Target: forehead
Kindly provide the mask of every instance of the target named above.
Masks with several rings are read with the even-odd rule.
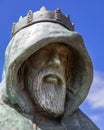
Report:
[[[50,56],[51,53],[51,55],[55,53],[56,55],[56,53],[60,55],[60,54],[64,55],[63,54],[65,55],[63,56],[70,55],[71,58],[72,56],[72,51],[73,53],[71,46],[70,48],[67,44],[58,42],[56,43],[51,43],[41,48],[36,52],[32,54],[29,58],[29,60],[34,60],[34,58],[37,58],[37,60],[41,59],[45,56],[46,57]]]
[[[58,42],[56,43],[51,43],[48,45],[47,45],[39,50],[41,50],[44,49],[42,50],[47,49],[51,50],[52,49],[62,51],[63,50],[64,51],[65,49],[66,52],[70,50],[69,46],[67,44]]]

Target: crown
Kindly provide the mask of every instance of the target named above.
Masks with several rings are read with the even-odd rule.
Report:
[[[24,28],[33,24],[41,22],[51,22],[58,23],[62,25],[71,31],[74,31],[74,25],[75,24],[71,23],[69,15],[66,16],[62,14],[61,10],[58,8],[54,11],[56,12],[53,12],[45,9],[47,8],[43,7],[40,9],[41,10],[33,13],[30,9],[29,12],[28,11],[27,16],[23,17],[21,16],[18,21],[17,23],[13,23],[12,32],[12,37],[19,31]]]

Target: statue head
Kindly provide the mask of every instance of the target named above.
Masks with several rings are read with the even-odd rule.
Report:
[[[22,79],[24,81],[24,85],[26,88],[33,101],[36,103],[39,108],[52,115],[55,116],[55,117],[60,115],[63,114],[65,107],[65,102],[67,85],[67,81],[68,81],[72,79],[71,78],[71,69],[73,56],[71,50],[66,44],[62,43],[58,42],[60,43],[51,43],[50,45],[46,45],[46,46],[40,49],[35,53],[30,56],[21,66],[18,73],[19,75],[19,81],[20,83]],[[69,86],[71,83],[71,81],[69,82],[68,83]]]
[[[70,26],[64,26],[65,23],[50,20],[50,21],[41,21],[28,25],[30,26],[25,26],[21,29],[16,25],[18,27],[16,31],[14,31],[13,36],[6,50],[5,61],[3,76],[3,83],[6,90],[6,101],[10,103],[11,105],[30,118],[34,118],[34,114],[37,110],[41,114],[45,116],[50,116],[55,118],[61,116],[65,116],[71,113],[76,110],[86,97],[88,93],[92,80],[93,71],[92,67],[92,63],[88,53],[85,47],[82,37],[77,33],[68,28]],[[38,12],[35,13],[39,16]]]

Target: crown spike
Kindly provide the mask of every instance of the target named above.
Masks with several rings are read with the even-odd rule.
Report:
[[[20,22],[22,20],[22,16],[21,15],[18,21]]]
[[[13,23],[12,28],[12,35],[13,35],[15,31],[15,27],[16,23]]]
[[[66,15],[67,18],[70,22],[70,16],[68,15]]]
[[[55,12],[55,19],[60,21],[61,19],[61,15],[62,17],[61,12],[61,11],[58,7]]]
[[[72,29],[74,32],[75,25],[76,24],[72,23]]]
[[[46,7],[44,6],[40,8],[40,11],[46,11]]]
[[[30,9],[27,15],[27,23],[28,23],[32,22],[33,18],[33,13]]]

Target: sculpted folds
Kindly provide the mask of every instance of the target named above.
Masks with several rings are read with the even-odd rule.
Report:
[[[79,105],[83,102],[87,95],[92,82],[93,74],[93,69],[91,60],[87,51],[84,44],[82,37],[77,33],[73,31],[71,23],[65,25],[65,21],[69,20],[60,12],[60,20],[58,15],[57,17],[59,18],[54,21],[53,20],[55,13],[52,17],[48,16],[50,19],[42,21],[42,18],[47,18],[45,17],[52,12],[44,9],[40,10],[42,11],[31,14],[32,18],[29,23],[21,24],[27,17],[25,17],[18,22],[15,26],[17,30],[14,31],[13,36],[6,50],[5,59],[5,63],[3,73],[3,77],[1,85],[1,89],[2,97],[0,102],[4,105],[4,109],[0,105],[0,110],[4,110],[4,115],[9,115],[4,117],[7,117],[5,124],[4,129],[11,129],[13,125],[15,130],[26,130],[27,128],[30,130],[91,130],[98,130],[97,126],[79,109]],[[43,16],[40,21],[34,23],[34,19],[36,15],[42,16],[39,14],[43,14]],[[6,110],[10,111],[15,117],[15,114],[17,118],[14,118],[8,114],[7,114]],[[12,122],[16,125],[8,124],[8,120]],[[0,117],[0,123],[3,124],[2,117]]]

